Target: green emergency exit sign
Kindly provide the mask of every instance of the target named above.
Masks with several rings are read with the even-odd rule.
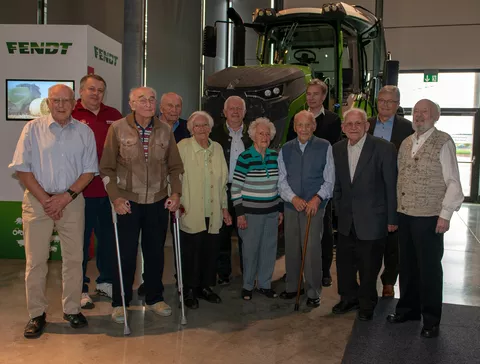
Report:
[[[424,72],[424,82],[428,83],[429,82],[438,82],[438,72]]]

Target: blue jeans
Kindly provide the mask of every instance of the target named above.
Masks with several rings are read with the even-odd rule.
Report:
[[[86,275],[87,264],[89,257],[90,237],[93,229],[97,240],[96,262],[99,275],[96,281],[98,283],[113,283],[114,270],[116,265],[115,239],[112,218],[110,201],[108,197],[100,197],[98,198],[85,198],[85,218],[84,241],[83,279],[83,287],[82,292],[88,292],[88,284],[90,280]]]

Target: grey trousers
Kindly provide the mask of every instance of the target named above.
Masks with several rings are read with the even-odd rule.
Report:
[[[299,212],[289,208],[285,208],[284,216],[285,246],[285,255],[287,279],[286,288],[286,292],[296,292],[297,290],[301,264],[304,239],[306,231],[307,219],[305,212]],[[325,209],[319,208],[316,215],[312,216],[305,259],[304,274],[304,280],[305,288],[308,298],[319,298],[322,290],[322,254],[321,243],[323,232],[323,220]]]
[[[253,290],[255,278],[257,278],[257,287],[261,289],[270,289],[276,258],[278,227],[278,212],[266,214],[245,214],[248,226],[245,230],[239,229],[239,234],[243,241],[243,288],[249,290]]]

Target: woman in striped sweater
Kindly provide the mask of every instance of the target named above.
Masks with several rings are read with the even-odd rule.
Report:
[[[283,220],[283,203],[279,195],[277,186],[279,177],[277,159],[279,154],[268,147],[276,132],[274,125],[267,118],[259,118],[250,124],[248,132],[250,137],[253,141],[253,145],[247,149],[239,156],[234,173],[231,194],[237,217],[237,223],[240,235],[243,241],[243,282],[242,297],[246,300],[251,300],[255,278],[257,278],[257,291],[270,298],[274,298],[278,296],[271,288],[271,281],[276,258],[278,227]]]

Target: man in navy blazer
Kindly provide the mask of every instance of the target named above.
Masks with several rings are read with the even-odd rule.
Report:
[[[334,144],[333,151],[336,176],[334,194],[335,213],[338,217],[337,269],[338,291],[342,300],[331,309],[334,314],[341,314],[359,308],[358,319],[371,321],[378,298],[376,283],[381,266],[384,247],[388,232],[397,230],[397,204],[396,191],[397,169],[395,146],[389,142],[367,134],[369,126],[365,111],[354,107],[345,113],[342,129],[348,138]],[[356,282],[359,271],[360,283]]]
[[[160,102],[160,120],[165,122],[171,126],[173,130],[175,139],[177,143],[183,139],[191,136],[187,128],[187,121],[180,118],[182,112],[183,100],[178,94],[171,92],[162,95]]]
[[[389,141],[395,145],[397,153],[403,140],[415,132],[412,127],[412,122],[398,115],[397,111],[399,107],[400,99],[400,90],[395,86],[385,86],[379,91],[378,102],[378,116],[368,120],[370,125],[369,130],[369,134]],[[383,287],[382,297],[394,297],[394,286],[396,283],[399,272],[399,248],[398,231],[388,233],[388,238],[385,246],[384,257],[384,270],[381,276]]]

